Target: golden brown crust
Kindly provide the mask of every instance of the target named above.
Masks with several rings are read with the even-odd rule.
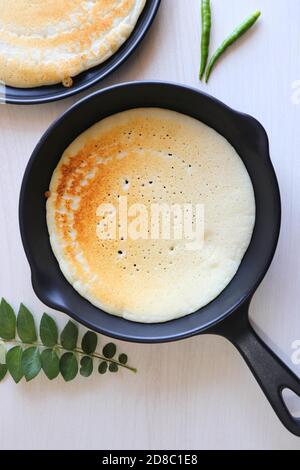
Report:
[[[83,71],[101,63],[114,54],[130,35],[145,5],[145,0],[101,0],[94,2],[83,0],[20,0],[0,0],[1,21],[0,38],[0,80],[8,85],[18,87],[33,87],[58,83],[67,78],[76,76]]]

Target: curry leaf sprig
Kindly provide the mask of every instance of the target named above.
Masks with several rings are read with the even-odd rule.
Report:
[[[33,380],[42,370],[50,381],[61,375],[66,382],[72,381],[79,374],[83,377],[90,377],[93,372],[96,361],[99,374],[104,374],[108,371],[115,373],[122,367],[136,373],[136,369],[128,365],[128,359],[126,354],[117,355],[117,346],[113,343],[109,343],[104,346],[101,354],[97,352],[98,338],[97,334],[91,331],[87,331],[82,338],[81,347],[78,347],[79,332],[78,327],[74,322],[70,321],[66,325],[60,335],[54,319],[45,313],[42,317],[39,329],[39,338],[32,313],[22,303],[17,316],[11,306],[2,298],[0,305],[0,381],[9,373],[17,384],[24,377],[27,382]]]

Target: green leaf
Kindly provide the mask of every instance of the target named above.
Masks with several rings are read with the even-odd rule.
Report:
[[[120,354],[119,357],[119,362],[124,365],[126,365],[128,361],[128,356],[125,354]]]
[[[117,348],[115,344],[113,343],[108,343],[103,349],[103,356],[108,359],[112,359],[115,356]]]
[[[97,345],[98,339],[97,334],[91,331],[89,331],[83,336],[82,343],[82,350],[87,354],[91,354],[95,352]]]
[[[1,300],[0,309],[0,337],[3,339],[7,340],[11,340],[15,339],[16,331],[16,317],[14,311],[10,305],[3,299]]]
[[[88,377],[92,374],[93,370],[93,362],[92,358],[88,356],[85,356],[81,359],[80,366],[81,364],[80,373],[83,377]]]
[[[51,348],[57,345],[58,341],[58,331],[57,326],[55,322],[52,317],[51,318],[48,314],[44,313],[41,320],[40,327],[40,335],[43,345],[49,348]]]
[[[2,345],[0,341],[0,365],[2,365],[6,364],[6,349],[5,347],[3,343]]]
[[[36,347],[30,347],[23,352],[21,364],[25,377],[26,381],[28,382],[35,378],[39,373],[41,369],[42,366],[40,352],[38,348]]]
[[[31,312],[22,304],[21,304],[18,315],[17,320],[17,330],[19,338],[25,343],[35,343],[37,340],[37,336],[35,324],[33,316]]]
[[[54,379],[58,376],[60,371],[59,362],[59,358],[57,354],[54,350],[50,349],[45,349],[41,354],[41,358],[42,368],[46,376],[47,376],[49,380],[53,380]]]
[[[78,371],[78,364],[76,356],[73,353],[69,352],[64,354],[63,355],[60,359],[60,371],[63,377],[66,382],[72,381],[77,375]]]
[[[0,383],[3,380],[6,375],[7,371],[7,365],[5,364],[0,364]]]
[[[63,348],[67,350],[72,351],[76,348],[78,339],[78,327],[71,321],[69,321],[62,332],[60,337]]]
[[[108,366],[107,362],[104,361],[100,363],[98,368],[98,372],[103,375],[104,374],[107,372]]]
[[[22,361],[22,354],[23,352],[21,347],[19,346],[15,346],[7,352],[6,359],[7,367],[9,372],[16,383],[19,383],[23,376]]]
[[[119,372],[118,371],[118,365],[114,363],[110,363],[109,367],[109,371],[113,373]]]

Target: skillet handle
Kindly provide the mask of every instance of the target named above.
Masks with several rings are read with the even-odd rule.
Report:
[[[283,399],[282,392],[286,389],[290,390],[300,397],[300,380],[258,336],[250,324],[248,313],[250,302],[226,320],[215,327],[213,331],[216,334],[227,338],[239,351],[249,367],[281,422],[292,433],[300,437],[300,419],[292,416],[287,407]]]

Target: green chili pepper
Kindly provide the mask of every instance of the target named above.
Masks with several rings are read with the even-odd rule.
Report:
[[[209,78],[214,67],[219,59],[229,47],[233,44],[242,36],[253,26],[260,16],[262,12],[257,11],[246,19],[241,25],[237,27],[229,37],[224,40],[224,41],[214,54],[209,63],[206,73],[206,82],[208,82]]]
[[[205,71],[208,59],[209,51],[210,40],[211,24],[211,11],[210,0],[202,0],[201,8],[202,22],[202,27],[201,50],[201,58],[200,77],[200,81],[203,78]]]

